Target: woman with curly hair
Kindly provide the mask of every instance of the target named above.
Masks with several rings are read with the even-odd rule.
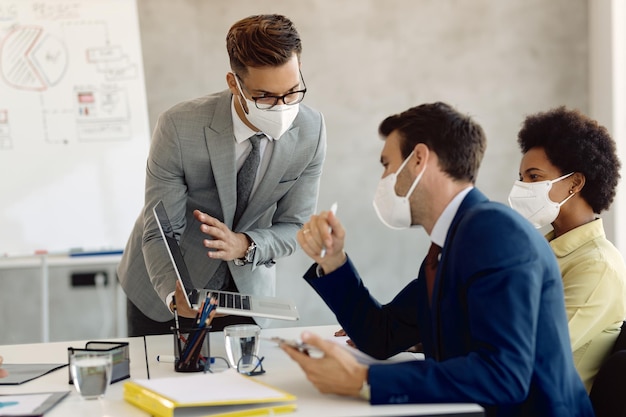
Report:
[[[520,166],[519,180],[514,185],[509,196],[509,204],[538,228],[551,224],[553,229],[546,236],[557,258],[561,271],[572,347],[575,365],[588,392],[603,361],[612,349],[626,315],[626,267],[622,255],[606,237],[599,213],[609,208],[615,196],[619,177],[620,162],[616,154],[616,146],[605,127],[577,111],[561,107],[527,117],[517,138],[523,155]]]

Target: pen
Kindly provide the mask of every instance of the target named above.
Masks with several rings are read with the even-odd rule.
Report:
[[[336,214],[338,204],[336,203],[338,202],[334,202],[331,206],[330,208],[330,212],[334,214],[332,215]],[[321,251],[320,256],[322,258],[324,258],[326,254],[326,249],[324,246]],[[332,232],[332,228],[329,227],[329,232]]]
[[[7,402],[0,402],[0,408],[12,406],[20,404],[16,401],[9,401]]]
[[[200,352],[201,347],[206,333],[207,327],[210,321],[208,317],[211,311],[214,307],[215,300],[207,293],[206,297],[202,304],[197,316],[199,315],[198,320],[197,318],[195,329],[192,334],[190,333],[188,341],[186,344],[180,359],[183,365],[186,365],[194,356],[197,358]]]
[[[179,330],[180,330],[179,320],[177,310],[177,308],[175,296],[172,296],[172,307],[174,315],[176,328]]]
[[[184,362],[181,356],[182,365],[186,365],[190,362],[193,357],[195,359],[190,363],[193,364],[197,363],[197,358],[199,357],[202,343],[203,344],[206,333],[206,328],[203,327],[201,330],[196,330],[194,337],[195,338],[193,343],[190,347],[188,354],[184,358]]]

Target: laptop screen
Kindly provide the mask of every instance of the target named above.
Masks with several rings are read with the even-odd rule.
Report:
[[[188,270],[184,261],[183,256],[172,228],[162,201],[159,201],[155,206],[153,211],[167,245],[169,254],[170,254],[178,276],[192,305],[195,301],[196,292]]]

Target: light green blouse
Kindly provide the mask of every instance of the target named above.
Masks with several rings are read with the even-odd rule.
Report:
[[[626,268],[623,257],[611,242],[607,240],[603,227],[602,219],[598,219],[574,229],[555,239],[553,231],[546,235],[559,263],[564,287],[565,302],[569,324],[570,339],[576,368],[588,392],[601,364],[611,349],[619,333],[623,321],[626,317]]]

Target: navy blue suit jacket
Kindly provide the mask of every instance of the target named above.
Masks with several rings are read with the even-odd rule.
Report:
[[[377,358],[387,358],[419,343],[423,344],[426,360],[370,366],[368,376],[373,404],[403,403],[468,402],[481,404],[490,416],[593,416],[591,404],[573,363],[560,272],[552,251],[543,236],[509,207],[490,201],[474,188],[464,199],[451,224],[442,252],[433,294],[432,309],[428,305],[423,265],[417,278],[408,284],[389,304],[381,305],[368,292],[350,261],[328,275],[318,278],[313,266],[304,277],[330,307],[349,336],[361,350]]]

